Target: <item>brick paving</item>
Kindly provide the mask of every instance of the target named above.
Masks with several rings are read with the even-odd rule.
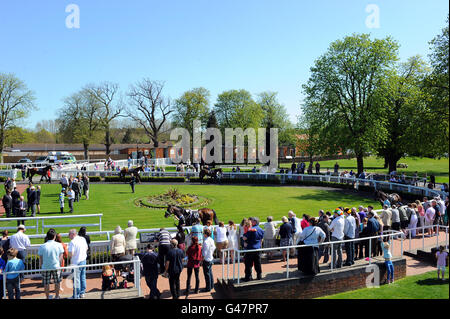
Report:
[[[44,291],[40,279],[26,279],[22,285],[22,294],[23,298],[44,298]],[[404,255],[407,262],[407,276],[416,275],[435,270],[436,268],[429,264]],[[286,272],[286,262],[282,262],[279,257],[269,261],[265,258],[263,258],[262,268],[263,272],[263,279],[270,277],[269,274]],[[87,293],[92,292],[97,292],[101,290],[101,274],[87,274]],[[423,240],[420,234],[416,239],[411,239],[411,248],[416,249],[420,249],[424,243],[425,247],[436,245],[436,237],[425,237]],[[168,279],[160,276],[158,280],[158,289],[161,291],[163,299],[171,299]],[[222,263],[213,265],[213,274],[216,280],[222,279],[222,269],[224,278],[227,278],[227,264],[222,268]],[[189,299],[209,299],[219,297],[213,289],[210,293],[189,294]],[[64,279],[62,285],[64,291],[60,293],[62,297],[69,297],[72,292],[70,280]],[[401,256],[401,240],[398,239],[393,241],[393,257]],[[180,279],[182,299],[186,298],[184,292],[185,292],[187,272],[185,269],[181,275]],[[297,258],[290,258],[289,265],[290,272],[294,274],[297,270]],[[147,298],[149,291],[144,278],[141,279],[142,294]],[[205,283],[202,269],[200,271],[200,288],[205,288]],[[233,276],[233,264],[231,260],[228,270],[228,276],[231,280]],[[241,259],[239,270],[241,280],[244,276],[244,266]],[[403,250],[409,250],[409,239],[403,240]],[[439,239],[440,244],[445,243],[445,233],[441,231]],[[237,260],[234,266],[234,271],[237,279],[238,269]],[[355,265],[360,265],[369,262],[363,259],[358,261]],[[194,280],[194,275],[192,275],[191,282],[191,288],[195,285]],[[129,287],[134,287],[133,283],[129,283]],[[320,264],[327,269],[326,265],[322,264],[322,259]],[[382,260],[382,256],[375,259]],[[256,278],[255,272],[252,278]]]

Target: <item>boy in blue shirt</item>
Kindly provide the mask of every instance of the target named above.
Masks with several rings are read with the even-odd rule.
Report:
[[[17,274],[6,274],[6,284],[8,296],[9,299],[20,299],[20,280],[18,272]],[[25,266],[22,260],[17,258],[18,251],[14,248],[10,248],[7,253],[8,257],[8,261],[5,268],[4,272],[11,272],[24,270]]]

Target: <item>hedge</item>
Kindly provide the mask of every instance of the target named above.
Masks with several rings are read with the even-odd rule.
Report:
[[[238,178],[224,178],[220,179],[220,181],[215,179],[209,178],[204,178],[202,183],[212,184],[216,184],[220,183],[221,184],[257,184],[274,185],[278,185],[281,183],[279,179],[260,179]],[[200,179],[196,177],[194,178],[190,178],[190,182],[200,183]]]
[[[92,182],[101,182],[101,177],[99,176],[91,176],[93,177],[89,177],[89,181]]]
[[[5,182],[7,179],[5,176],[0,176],[0,182]]]
[[[142,177],[140,178],[142,182],[170,182],[174,183],[181,182],[185,182],[185,178],[183,177]],[[130,176],[123,177],[117,176],[106,176],[104,179],[105,182],[128,182],[128,184],[131,180]]]

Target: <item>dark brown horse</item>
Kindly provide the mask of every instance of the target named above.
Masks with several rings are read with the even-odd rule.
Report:
[[[207,176],[208,176],[216,180],[218,179],[220,180],[223,174],[223,172],[221,168],[217,169],[212,169],[214,170],[208,169],[201,169],[199,176],[200,182],[202,183],[204,177]]]
[[[204,208],[196,210],[187,210],[183,208],[172,205],[168,205],[168,207],[165,213],[165,219],[172,215],[176,218],[179,222],[178,226],[193,226],[195,219],[200,218],[203,225],[206,225],[209,220],[213,224],[218,224],[218,220],[216,214],[214,210],[209,208]]]
[[[141,171],[144,171],[144,165],[142,165],[135,168],[131,168],[129,169],[125,167],[122,168],[119,174],[120,178],[124,178],[127,175],[135,176],[137,180],[139,183],[141,182],[140,177],[140,175],[139,175]]]
[[[41,178],[39,182],[40,184],[44,178],[45,177],[47,182],[51,182],[51,180],[48,176],[48,171],[53,171],[53,169],[51,165],[47,165],[47,166],[39,168],[35,167],[31,168],[28,168],[26,177],[28,178],[31,183],[34,175],[41,175]]]
[[[384,192],[380,190],[375,190],[375,200],[379,201],[380,202],[382,207],[384,206],[384,202],[387,198],[392,206],[393,204],[397,205],[401,204],[402,199],[401,199],[400,195],[399,195],[395,193],[389,194]]]

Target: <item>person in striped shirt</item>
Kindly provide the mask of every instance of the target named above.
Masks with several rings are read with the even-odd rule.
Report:
[[[168,253],[171,247],[170,244],[171,237],[169,232],[164,228],[161,228],[159,233],[158,236],[158,243],[159,241],[158,250],[158,260],[160,267],[160,273],[164,273],[165,265],[165,260]]]
[[[61,193],[59,194],[60,210],[61,214],[65,213],[64,212],[64,201],[65,195],[64,191],[65,193],[65,188],[62,188]]]

